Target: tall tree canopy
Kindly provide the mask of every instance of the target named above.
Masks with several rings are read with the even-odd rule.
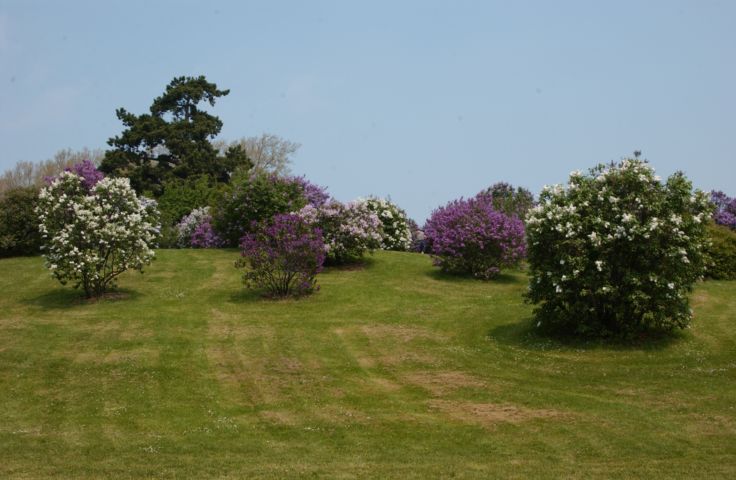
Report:
[[[112,149],[107,151],[100,170],[111,175],[129,177],[134,188],[139,192],[148,191],[158,195],[164,180],[173,177],[185,178],[198,175],[208,175],[220,181],[227,181],[230,173],[239,166],[250,164],[245,150],[239,147],[232,147],[220,156],[210,141],[222,130],[222,120],[198,108],[203,101],[214,107],[217,98],[229,95],[229,90],[219,90],[216,84],[208,82],[204,76],[186,77],[181,76],[173,79],[166,87],[164,94],[155,98],[147,114],[135,115],[120,107],[116,112],[117,117],[121,120],[125,128],[121,134],[108,140]]]

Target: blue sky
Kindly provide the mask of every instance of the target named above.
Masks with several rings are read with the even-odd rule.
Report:
[[[232,92],[212,110],[225,122],[220,138],[229,139],[269,132],[303,144],[294,159],[293,170],[328,188],[341,201],[371,194],[391,197],[420,222],[437,206],[459,196],[468,196],[502,179],[538,191],[545,184],[564,182],[570,170],[618,159],[639,148],[662,176],[683,169],[699,188],[736,192],[736,2],[716,1],[442,1],[284,2],[0,1],[0,170],[20,160],[43,160],[62,148],[101,148],[122,129],[113,112],[119,107],[142,114],[175,75],[202,75]]]

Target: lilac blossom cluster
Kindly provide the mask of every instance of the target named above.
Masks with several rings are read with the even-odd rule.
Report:
[[[411,248],[412,240],[411,231],[409,227],[409,220],[405,211],[389,200],[371,196],[367,198],[359,198],[357,202],[364,204],[368,209],[376,214],[382,223],[382,233],[381,248],[387,250],[406,251]]]
[[[525,254],[525,234],[523,221],[514,216],[509,216],[495,209],[491,197],[487,195],[479,195],[473,198],[455,200],[433,211],[424,229],[435,264],[445,271],[453,273],[468,273],[483,279],[489,279],[498,275],[502,268],[518,264]]]
[[[726,226],[732,229],[736,229],[736,198],[731,198],[721,191],[711,191],[711,201],[716,207],[713,217],[717,224]]]
[[[189,214],[182,218],[177,226],[178,238],[177,244],[183,248],[218,248],[224,244],[213,228],[213,221],[209,207],[203,207],[194,210]]]
[[[307,203],[318,207],[323,205],[330,199],[330,195],[327,192],[326,188],[315,184],[306,179],[303,175],[300,177],[290,177],[291,181],[297,184],[301,187],[303,195]]]
[[[89,191],[100,181],[104,178],[104,174],[97,169],[94,163],[89,160],[85,160],[65,169],[65,171],[73,173],[82,178],[82,184],[87,191]]]
[[[320,206],[309,204],[296,213],[310,225],[319,227],[322,232],[324,240],[324,246],[328,263],[340,264],[358,260],[367,252],[380,248],[382,239],[381,230],[382,223],[376,214],[369,209],[364,202],[353,202],[344,204],[335,200],[331,200]]]
[[[244,235],[241,240],[242,259],[235,265],[246,268],[243,280],[249,288],[263,289],[269,296],[280,297],[302,295],[310,293],[316,289],[316,276],[322,269],[325,258],[324,244],[321,230],[311,225],[297,214],[276,214],[270,222],[260,224],[251,232]]]

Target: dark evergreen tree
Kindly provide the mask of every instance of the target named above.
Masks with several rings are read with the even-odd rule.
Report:
[[[223,121],[198,107],[203,101],[214,107],[217,98],[228,95],[230,90],[221,90],[213,83],[208,82],[204,76],[175,78],[166,87],[164,94],[154,99],[148,114],[136,115],[121,108],[115,112],[125,128],[121,134],[108,140],[112,149],[107,151],[99,169],[110,175],[129,177],[134,188],[139,192],[150,192],[156,195],[161,194],[163,181],[173,177],[186,178],[192,176],[207,175],[221,182],[226,182],[233,171],[239,167],[252,165],[243,150],[233,149],[227,151],[224,156],[219,156],[211,141],[221,130]]]

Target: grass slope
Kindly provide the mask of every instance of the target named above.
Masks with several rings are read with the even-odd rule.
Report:
[[[321,291],[309,299],[272,302],[243,291],[234,263],[235,251],[161,251],[148,273],[123,276],[121,297],[88,304],[75,291],[52,282],[38,257],[0,260],[0,478],[130,478],[338,477],[576,478],[694,478],[736,476],[736,282],[708,282],[698,287],[693,299],[696,317],[693,328],[677,338],[647,346],[564,344],[535,336],[529,329],[531,308],[520,300],[526,288],[525,274],[517,272],[490,283],[443,276],[434,271],[427,256],[381,252],[362,269],[331,270],[320,276]]]

